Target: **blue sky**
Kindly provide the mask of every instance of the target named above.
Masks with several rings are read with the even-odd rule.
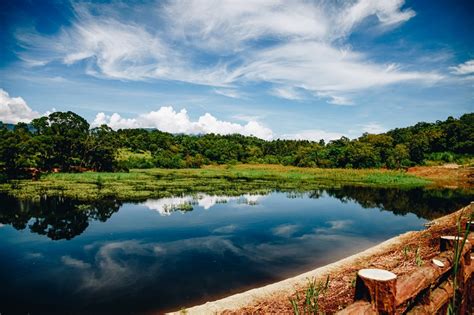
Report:
[[[444,120],[449,116],[457,117],[474,109],[474,20],[471,16],[474,6],[473,1],[402,1],[398,0],[320,1],[236,1],[92,1],[4,1],[0,5],[0,120],[7,122],[27,121],[47,112],[72,110],[86,118],[94,125],[106,123],[114,128],[155,127],[165,131],[191,133],[239,133],[269,139],[281,138],[332,139],[342,136],[356,137],[365,132],[380,132],[422,121]]]

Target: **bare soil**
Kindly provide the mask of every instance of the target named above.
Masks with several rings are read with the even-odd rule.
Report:
[[[412,167],[407,170],[407,173],[418,177],[425,178],[434,182],[438,186],[450,188],[470,188],[474,187],[474,167],[466,167],[460,166],[456,164],[446,164],[442,166],[422,166]]]

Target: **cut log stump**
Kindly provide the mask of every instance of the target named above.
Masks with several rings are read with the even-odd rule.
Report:
[[[443,252],[449,250],[454,250],[455,248],[455,244],[458,243],[460,244],[458,245],[462,245],[463,239],[462,237],[454,236],[441,236],[439,240],[440,240],[440,251]]]
[[[362,269],[357,273],[355,299],[358,300],[365,300],[370,302],[374,311],[375,311],[381,314],[394,314],[396,307],[395,296],[396,298],[396,285],[397,277],[394,273],[380,269]]]

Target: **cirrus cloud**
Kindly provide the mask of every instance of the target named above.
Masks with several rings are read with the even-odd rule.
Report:
[[[443,78],[435,72],[401,70],[404,68],[373,61],[367,53],[353,50],[347,43],[347,37],[362,25],[369,25],[385,31],[409,20],[417,14],[412,9],[404,7],[404,0],[361,0],[344,2],[308,1],[259,0],[250,2],[233,0],[211,1],[189,1],[155,2],[145,11],[154,18],[143,19],[139,14],[145,10],[132,10],[126,5],[79,3],[73,3],[75,20],[55,35],[42,35],[29,30],[18,31],[17,38],[24,49],[19,52],[20,59],[33,66],[44,66],[54,61],[69,65],[81,62],[85,64],[87,74],[103,78],[140,81],[157,80],[171,80],[218,87],[214,92],[234,98],[240,97],[239,90],[250,84],[268,83],[272,94],[287,99],[299,99],[296,90],[305,90],[316,96],[321,93],[326,95],[329,103],[347,105],[353,102],[341,93],[359,91],[397,83],[410,82],[434,83]]]

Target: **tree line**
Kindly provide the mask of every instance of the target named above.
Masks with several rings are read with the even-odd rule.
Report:
[[[474,113],[465,114],[458,119],[450,117],[446,120],[433,123],[422,122],[410,127],[393,129],[385,133],[377,134],[365,133],[358,138],[352,140],[345,137],[325,143],[323,139],[318,142],[303,140],[278,140],[266,141],[255,137],[243,136],[238,134],[228,135],[207,134],[197,135],[171,134],[157,130],[141,129],[123,129],[116,131],[105,125],[91,129],[89,124],[83,117],[70,112],[58,112],[33,120],[30,124],[20,123],[13,125],[0,124],[0,176],[5,179],[31,175],[32,170],[44,172],[59,171],[69,172],[86,170],[105,171],[126,170],[130,168],[195,168],[210,164],[261,163],[290,165],[302,167],[343,168],[400,168],[423,164],[429,161],[439,161],[450,162],[465,158],[472,158],[474,151]]]

